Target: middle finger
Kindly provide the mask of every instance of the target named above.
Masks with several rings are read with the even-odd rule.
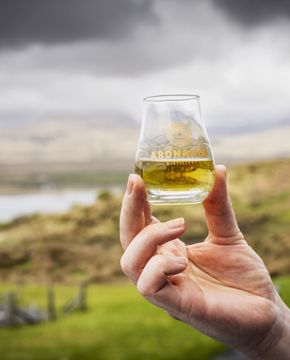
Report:
[[[121,260],[121,266],[125,274],[135,283],[136,283],[144,267],[148,261],[156,252],[158,246],[175,239],[183,233],[185,229],[184,218],[179,218],[177,219],[171,220],[165,223],[157,223],[149,225],[140,232],[137,235],[129,245],[126,250]]]

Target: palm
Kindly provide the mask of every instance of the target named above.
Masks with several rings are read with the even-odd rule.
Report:
[[[258,342],[272,326],[276,319],[275,315],[268,312],[270,302],[275,300],[276,293],[267,270],[261,260],[242,238],[239,243],[232,245],[223,245],[215,243],[215,239],[211,238],[210,241],[187,246],[179,240],[175,240],[160,247],[158,253],[162,254],[181,255],[186,256],[189,262],[185,271],[181,274],[170,276],[170,283],[175,285],[174,289],[178,294],[178,298],[174,297],[180,304],[171,315],[199,328],[204,332],[222,341],[239,346],[239,332],[242,334],[247,333],[250,339],[254,337]],[[261,309],[262,315],[258,322],[260,326],[256,326],[257,318],[253,317],[253,309]],[[240,327],[233,332],[233,326],[238,323]],[[182,318],[182,314],[187,314],[186,319]],[[224,326],[226,316],[228,326]],[[255,320],[255,326],[250,322]],[[269,316],[264,317],[265,311]],[[245,323],[240,322],[242,317]],[[236,335],[231,338],[231,333]],[[187,317],[190,312],[191,316]]]

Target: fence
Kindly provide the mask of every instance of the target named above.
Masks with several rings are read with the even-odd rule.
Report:
[[[41,310],[32,305],[27,308],[22,308],[19,304],[19,300],[16,292],[10,291],[8,293],[0,295],[0,327],[12,327],[20,325],[33,325],[45,321],[53,321],[57,320],[57,315],[55,297],[55,289],[53,285],[49,284],[46,289],[46,310]],[[87,284],[82,283],[79,287],[77,294],[61,307],[60,315],[67,315],[75,311],[88,311],[87,294]]]

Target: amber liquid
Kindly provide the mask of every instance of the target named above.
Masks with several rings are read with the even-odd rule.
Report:
[[[191,194],[200,202],[207,196],[211,189],[214,177],[214,162],[210,159],[195,159],[197,160],[182,159],[162,160],[142,159],[137,162],[135,166],[135,172],[140,175],[143,179],[147,188],[150,201],[150,194],[152,201],[152,196],[163,197],[168,193],[170,198],[174,201],[169,202],[178,202],[178,195],[183,194],[182,199],[191,198]],[[174,199],[174,194],[176,197],[176,201]]]

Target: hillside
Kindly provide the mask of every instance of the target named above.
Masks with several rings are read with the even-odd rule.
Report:
[[[74,187],[92,187],[110,182],[115,184],[125,179],[125,174],[133,168],[140,123],[123,114],[98,114],[94,117],[47,118],[24,122],[14,126],[4,126],[0,124],[0,192],[31,191],[49,187],[57,188]],[[249,132],[241,132],[223,133],[226,129],[208,129],[216,161],[220,163],[232,164],[253,161],[258,161],[280,157],[290,157],[290,151],[289,143],[290,129],[289,122],[273,128],[249,130]]]
[[[96,118],[71,118],[73,119],[54,118],[26,124],[16,128],[1,129],[0,134],[0,163],[2,166],[27,164],[31,165],[48,164],[73,164],[92,163],[99,162],[99,166],[104,165],[107,159],[118,161],[127,159],[127,157],[132,151],[135,145],[134,140],[138,136],[139,124],[129,119],[125,119],[120,116],[116,118],[104,115]],[[128,138],[133,140],[128,142]]]
[[[121,275],[119,260],[122,253],[118,239],[118,222],[121,200],[107,192],[103,191],[95,205],[84,207],[75,207],[65,214],[61,215],[38,215],[20,218],[10,223],[0,226],[0,281],[17,281],[21,280],[32,281],[44,281],[50,279],[61,282],[73,282],[83,280],[88,280],[96,282],[117,280]],[[228,169],[229,186],[237,216],[239,224],[248,241],[262,257],[273,275],[290,274],[290,184],[289,180],[290,168],[290,159],[236,166]],[[201,206],[185,206],[183,207],[154,207],[154,214],[162,219],[167,220],[173,217],[184,216],[188,224],[188,228],[183,239],[187,242],[202,241],[207,233],[203,218]]]

